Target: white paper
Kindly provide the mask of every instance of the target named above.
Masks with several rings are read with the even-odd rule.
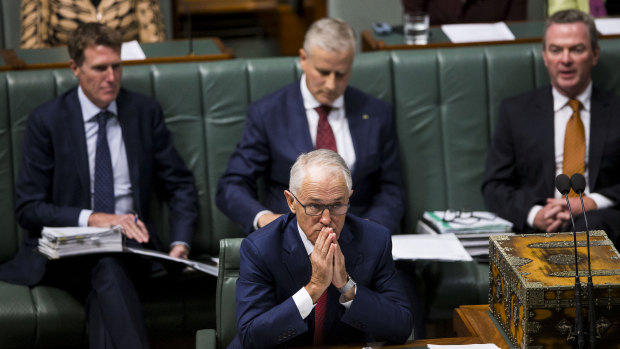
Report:
[[[494,41],[515,40],[515,36],[510,30],[504,22],[498,22],[496,23],[470,24],[454,24],[442,25],[441,27],[443,31],[453,43],[479,42]]]
[[[467,252],[454,234],[439,234],[435,235],[425,234],[406,234],[402,235],[392,235],[392,255],[395,260],[402,259],[413,260],[424,259],[454,261],[472,261],[472,257]]]
[[[604,35],[609,35],[620,34],[620,18],[600,18],[595,20],[596,27],[599,32]]]
[[[121,51],[121,60],[125,61],[128,60],[143,60],[147,58],[144,52],[137,41],[133,40],[134,41],[125,42],[122,44]]]
[[[458,345],[439,345],[429,344],[427,345],[428,349],[499,349],[499,347],[494,344],[480,344]]]

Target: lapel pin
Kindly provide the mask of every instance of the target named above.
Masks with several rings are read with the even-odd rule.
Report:
[[[369,115],[368,114],[364,114],[362,118],[365,120],[369,119]]]

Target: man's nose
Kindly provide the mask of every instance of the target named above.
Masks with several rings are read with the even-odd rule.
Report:
[[[110,66],[108,66],[105,72],[105,77],[106,81],[115,81],[116,79],[116,77],[114,67]]]
[[[563,50],[561,58],[562,63],[567,64],[568,64],[572,63],[573,59],[570,50],[566,49],[567,50]]]
[[[336,81],[336,74],[333,72],[326,77],[325,83],[325,87],[331,90],[333,90],[335,89]]]
[[[331,213],[328,208],[325,208],[321,214],[321,218],[320,220],[322,224],[327,225],[330,223],[331,223]]]

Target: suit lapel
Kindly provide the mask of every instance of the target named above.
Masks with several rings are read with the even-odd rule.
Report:
[[[555,186],[554,182],[555,178],[555,165],[554,122],[553,99],[550,87],[544,89],[535,102],[536,104],[535,112],[533,116],[535,118],[534,122],[527,124],[534,125],[539,124],[540,126],[532,131],[532,137],[540,142],[539,148],[542,153],[543,162],[542,167],[542,179],[544,183],[543,187],[549,192],[543,194],[546,197],[553,197],[553,194]]]
[[[133,105],[129,104],[125,91],[121,89],[117,100],[118,120],[121,127],[123,139],[125,146],[134,201],[134,208],[139,213],[144,212],[140,199],[141,195],[139,182],[140,169],[142,166],[142,157],[138,155],[142,146],[140,140],[141,133],[139,131],[139,113]]]
[[[83,189],[85,199],[89,208],[91,199],[90,188],[90,173],[84,123],[82,112],[77,93],[77,87],[67,95],[67,105],[63,119],[70,135],[73,135],[74,139],[80,141],[74,142],[70,141],[70,147],[74,155],[75,162],[80,184]]]
[[[288,220],[287,225],[284,231],[283,242],[283,248],[284,250],[282,262],[288,271],[290,277],[293,281],[293,288],[304,287],[308,282],[312,272],[309,257],[299,235],[296,217],[291,214],[291,216]],[[297,289],[294,290],[296,293]]]
[[[291,87],[289,98],[286,98],[286,110],[289,123],[287,132],[289,139],[289,144],[295,147],[295,153],[297,154],[306,153],[315,149],[311,140],[307,117],[300,88],[300,81],[299,81]]]
[[[362,115],[362,112],[351,96],[350,89],[347,89],[344,95],[344,99],[346,116],[357,160],[366,158],[369,153],[367,148],[368,142],[364,141],[368,139],[371,125],[366,119],[371,116],[366,114]],[[358,179],[357,173],[364,173],[358,169],[360,163],[364,161],[357,161],[352,170],[351,168],[354,184]]]
[[[607,110],[607,100],[593,87],[591,101],[590,128],[588,165],[589,175],[588,173],[590,191],[594,191],[596,187],[596,183],[599,172],[602,159],[602,156],[607,135],[609,119],[610,116]]]

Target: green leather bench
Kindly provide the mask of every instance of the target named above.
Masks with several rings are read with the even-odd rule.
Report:
[[[501,99],[548,83],[547,73],[542,62],[539,44],[499,45],[500,46],[365,53],[356,58],[351,84],[394,105],[408,202],[402,233],[414,233],[416,222],[424,210],[456,208],[484,209],[480,188],[487,147]],[[285,57],[227,61],[129,66],[124,69],[124,87],[158,98],[165,113],[167,124],[174,134],[176,146],[195,175],[199,193],[201,215],[198,229],[192,245],[192,258],[218,254],[220,239],[242,237],[241,229],[215,208],[214,197],[218,179],[225,169],[228,158],[241,136],[248,104],[298,78],[301,73],[297,58]],[[75,85],[76,81],[68,69],[0,72],[0,212],[5,212],[0,224],[0,262],[10,259],[19,247],[20,231],[12,214],[15,205],[13,188],[20,159],[20,144],[28,113],[35,107]],[[86,337],[81,306],[62,291],[43,287],[28,288],[0,283],[0,348],[80,346]],[[149,332],[156,338],[164,339],[191,333],[199,328],[215,328],[215,278],[191,274],[177,277],[154,275],[152,288],[159,291],[143,299]],[[450,319],[454,306],[487,302],[488,267],[474,263],[432,263],[420,263],[419,278],[426,300],[428,319]],[[620,38],[601,41],[602,56],[593,74],[596,84],[620,94]],[[167,243],[165,205],[156,202],[154,206],[162,211],[158,224],[162,240]]]

